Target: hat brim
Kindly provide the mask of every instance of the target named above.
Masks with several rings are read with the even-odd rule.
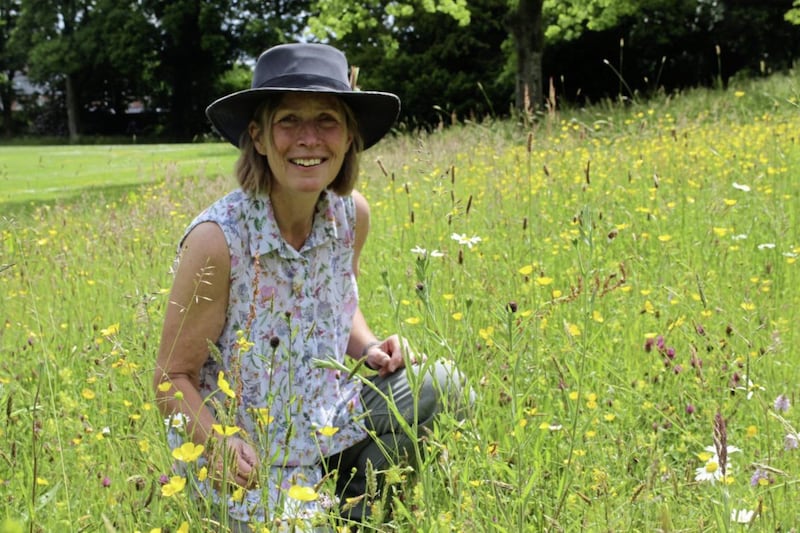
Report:
[[[328,89],[263,87],[244,90],[223,97],[215,101],[206,108],[206,115],[222,136],[235,146],[239,147],[240,136],[247,128],[257,106],[269,95],[287,93],[331,94],[340,97],[354,113],[363,142],[363,150],[372,146],[388,133],[399,115],[400,101],[396,94],[372,91],[336,91]]]

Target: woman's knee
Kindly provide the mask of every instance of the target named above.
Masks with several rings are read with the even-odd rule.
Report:
[[[463,417],[464,408],[473,401],[474,395],[464,377],[452,361],[437,360],[430,363],[423,363],[420,369],[423,375],[419,396],[419,423],[431,422],[434,417],[443,411],[451,412],[459,418]]]

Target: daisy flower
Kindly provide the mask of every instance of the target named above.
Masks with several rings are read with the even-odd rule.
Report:
[[[459,243],[459,244],[468,246],[468,248],[472,249],[472,246],[476,244],[482,240],[479,236],[476,235],[468,238],[465,234],[452,233],[451,238]]]
[[[731,521],[742,524],[749,524],[753,520],[755,512],[753,510],[739,509],[741,510],[731,509]]]
[[[695,480],[699,482],[703,482],[707,481],[713,483],[722,479],[722,471],[719,465],[719,459],[715,454],[702,467],[696,468]]]

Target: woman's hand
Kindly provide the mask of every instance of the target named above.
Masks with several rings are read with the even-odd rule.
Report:
[[[257,487],[258,457],[253,447],[243,439],[236,437],[226,437],[215,442],[209,457],[209,477],[213,479],[215,486],[219,487],[223,481],[249,489]]]
[[[405,356],[413,364],[417,362],[416,356],[411,350],[408,342],[395,334],[376,344],[369,346],[364,355],[366,366],[378,372],[381,377],[385,377],[405,367],[406,361]]]

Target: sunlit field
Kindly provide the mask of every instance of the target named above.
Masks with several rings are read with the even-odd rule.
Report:
[[[800,524],[800,290],[800,187],[800,78],[777,76],[767,81],[634,103],[561,111],[536,121],[486,122],[387,140],[364,155],[360,188],[372,205],[372,230],[360,267],[361,307],[379,336],[399,331],[430,358],[453,358],[468,377],[478,397],[462,424],[447,415],[419,449],[424,460],[416,476],[400,468],[391,471],[390,484],[404,489],[387,524],[366,526],[364,531],[716,531],[725,530],[788,531]],[[70,173],[5,189],[25,175],[32,176],[64,147],[27,148],[26,160],[4,180],[0,218],[0,531],[220,531],[191,495],[193,479],[180,478],[174,465],[194,457],[170,454],[164,442],[165,424],[154,405],[151,378],[177,240],[196,213],[232,187],[233,149],[220,144],[174,147],[165,166],[134,166],[125,190],[84,188],[63,199],[52,191],[70,184]],[[115,181],[101,157],[80,171]],[[325,497],[331,483],[296,493],[301,498]],[[124,147],[131,163],[143,158],[149,147]],[[23,148],[6,148],[1,157],[19,153]],[[335,528],[333,515],[319,519]]]

